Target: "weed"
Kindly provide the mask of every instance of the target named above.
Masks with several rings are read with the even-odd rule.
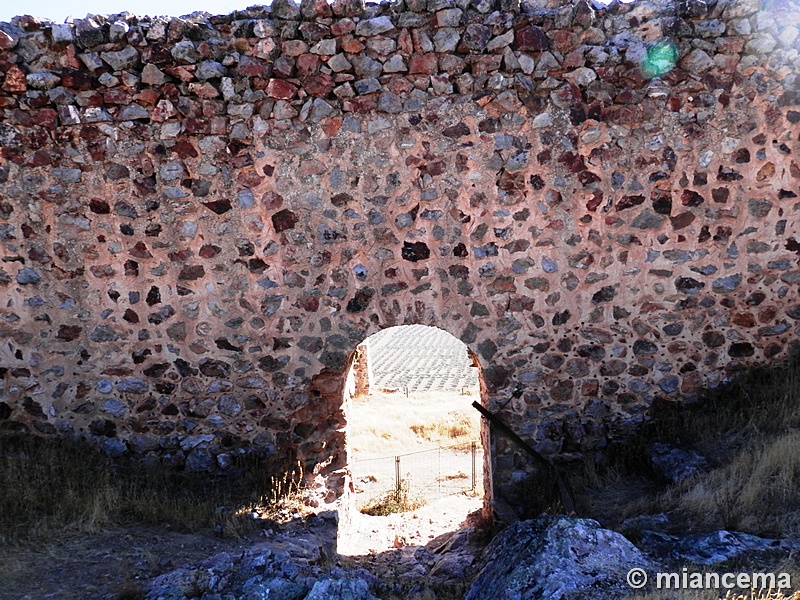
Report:
[[[116,593],[116,597],[115,600],[144,600],[146,593],[145,591],[139,583],[131,580],[128,580],[120,586]]]
[[[578,492],[579,511],[613,525],[635,514],[669,512],[685,522],[673,524],[693,532],[718,528],[733,529],[759,535],[793,537],[800,534],[800,380],[800,366],[778,366],[754,369],[742,374],[727,385],[707,392],[702,400],[691,406],[680,406],[669,403],[654,406],[652,419],[634,438],[611,446],[602,465],[591,462],[572,481]],[[693,476],[677,485],[667,486],[657,480],[647,460],[647,446],[657,440],[702,453],[714,468],[710,472]]]
[[[414,511],[427,503],[424,498],[412,496],[409,491],[409,486],[407,480],[401,480],[400,486],[387,492],[381,496],[371,499],[363,506],[359,509],[361,513],[373,516],[385,516],[390,514]]]
[[[235,536],[253,525],[236,514],[236,510],[220,511],[222,506],[237,507],[259,504],[275,506],[290,496],[297,496],[299,481],[296,471],[281,469],[263,458],[253,457],[234,466],[241,477],[220,478],[204,473],[190,473],[157,466],[149,467],[131,462],[115,461],[81,443],[62,439],[46,439],[12,435],[0,435],[0,540],[9,543],[33,542],[101,531],[112,527],[132,524],[155,525],[167,524],[176,530],[195,531],[212,528]]]

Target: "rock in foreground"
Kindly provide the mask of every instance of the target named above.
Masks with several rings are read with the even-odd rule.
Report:
[[[546,517],[517,523],[500,533],[485,550],[481,563],[483,567],[464,600],[573,600],[607,600],[631,594],[631,590],[626,583],[626,572],[635,567],[649,569],[654,566],[652,560],[648,558],[623,536],[613,531],[604,529],[594,520],[565,517]]]

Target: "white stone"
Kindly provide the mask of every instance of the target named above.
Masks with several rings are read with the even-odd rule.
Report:
[[[519,53],[518,60],[521,68],[524,73],[529,75],[533,73],[535,69],[535,62],[533,58],[529,55],[524,53]]]
[[[52,24],[51,31],[52,41],[55,43],[70,43],[74,42],[74,34],[72,24],[63,23],[65,24]]]
[[[800,33],[797,28],[792,25],[785,27],[778,37],[778,41],[782,47],[787,48],[791,46],[795,41]]]
[[[553,122],[552,117],[550,113],[541,113],[535,117],[532,122],[532,128],[536,129],[550,127]]]

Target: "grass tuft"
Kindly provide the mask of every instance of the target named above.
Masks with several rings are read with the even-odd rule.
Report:
[[[706,397],[692,406],[665,404],[654,408],[652,421],[634,438],[610,448],[602,465],[592,463],[572,482],[577,489],[581,511],[611,525],[637,514],[666,512],[675,516],[676,526],[685,531],[705,531],[722,528],[771,537],[796,537],[800,530],[800,366],[778,366],[759,368],[742,374],[731,383],[706,393]],[[676,485],[666,486],[657,480],[647,461],[647,446],[656,441],[664,441],[682,448],[694,450],[706,457],[712,468],[709,472],[696,475]]]
[[[412,496],[409,491],[408,482],[402,481],[398,489],[391,490],[376,498],[370,499],[358,510],[362,513],[372,516],[385,516],[391,514],[407,512],[415,510],[425,505],[426,501],[424,498]]]
[[[266,512],[300,495],[298,470],[281,469],[264,459],[253,457],[235,467],[243,474],[237,478],[219,478],[206,473],[190,473],[162,467],[114,461],[82,443],[61,439],[46,439],[12,435],[0,435],[0,541],[9,544],[59,539],[73,535],[95,533],[114,527],[136,524],[147,525],[167,525],[179,531],[198,531],[212,529],[218,533],[236,536],[252,527],[252,519],[244,517],[241,508],[259,506]]]

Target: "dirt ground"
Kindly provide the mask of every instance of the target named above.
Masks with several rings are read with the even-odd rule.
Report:
[[[131,593],[139,588],[139,583],[181,566],[198,562],[220,552],[238,552],[265,539],[259,530],[241,539],[226,539],[210,533],[182,533],[155,527],[131,527],[63,540],[36,547],[0,547],[0,600],[120,600],[137,597]],[[461,494],[441,498],[415,511],[381,517],[372,517],[356,513],[353,530],[339,539],[339,553],[350,557],[361,556],[366,558],[360,565],[369,568],[369,558],[383,553],[382,562],[391,561],[391,551],[408,546],[423,546],[443,534],[457,530],[469,513],[480,508],[482,499]]]
[[[414,511],[383,516],[372,516],[355,513],[352,529],[344,539],[340,536],[338,550],[341,555],[374,555],[407,546],[424,546],[441,535],[458,530],[469,514],[480,509],[483,501],[481,497],[460,494],[440,498]]]
[[[240,550],[257,541],[260,533],[255,531],[249,539],[224,539],[210,534],[186,534],[158,528],[130,527],[91,535],[87,535],[36,547],[0,548],[0,600],[119,600],[125,590],[136,590],[136,582],[145,580],[184,564],[193,563],[220,552]]]

